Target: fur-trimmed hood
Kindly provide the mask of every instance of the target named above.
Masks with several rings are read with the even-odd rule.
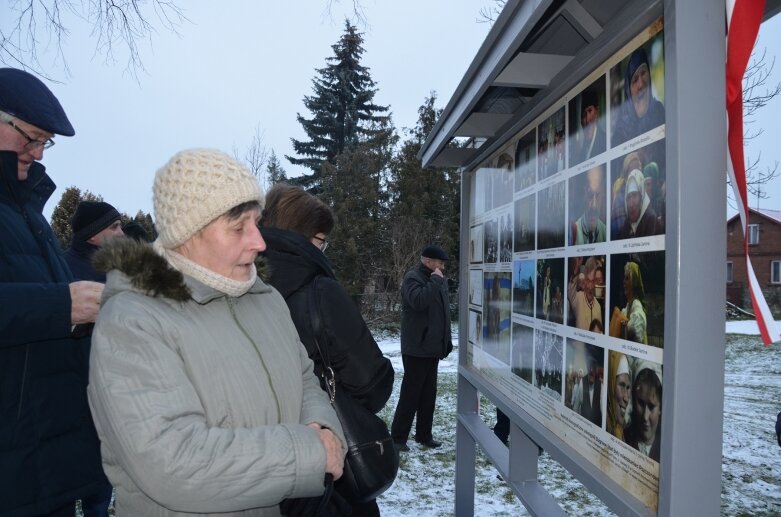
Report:
[[[94,254],[92,262],[96,270],[108,274],[113,271],[118,271],[127,278],[128,286],[116,286],[112,290],[107,285],[108,296],[113,291],[120,291],[128,289],[136,290],[148,296],[167,298],[181,303],[199,296],[194,296],[192,282],[186,281],[183,274],[169,265],[167,261],[153,249],[151,244],[136,241],[129,238],[118,238],[108,242]],[[264,257],[258,256],[255,262],[259,277],[264,283],[268,275],[268,266]]]

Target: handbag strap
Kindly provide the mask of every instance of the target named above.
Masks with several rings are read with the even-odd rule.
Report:
[[[336,395],[336,383],[335,374],[330,361],[327,347],[321,347],[319,343],[318,336],[322,333],[323,327],[322,317],[317,299],[317,282],[319,277],[315,276],[310,286],[308,293],[308,298],[311,322],[313,331],[313,340],[319,356],[323,364],[322,375],[326,390],[329,396],[330,402],[333,403]]]

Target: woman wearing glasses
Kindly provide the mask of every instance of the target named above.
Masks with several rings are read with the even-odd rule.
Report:
[[[376,413],[384,407],[392,391],[394,374],[390,361],[383,356],[365,323],[356,305],[347,292],[336,280],[330,262],[323,253],[328,245],[327,236],[334,228],[334,219],[330,208],[316,197],[297,187],[281,183],[273,186],[266,195],[266,205],[261,217],[261,233],[267,245],[265,254],[270,266],[270,284],[281,292],[287,303],[294,323],[318,373],[322,368],[315,343],[315,337],[320,347],[328,347],[331,363],[337,379],[359,404]],[[316,303],[322,322],[322,330],[316,337],[312,328],[309,292],[315,290]],[[375,500],[365,503],[352,503],[353,515],[370,516],[380,514]],[[338,492],[340,485],[337,481],[335,487]]]

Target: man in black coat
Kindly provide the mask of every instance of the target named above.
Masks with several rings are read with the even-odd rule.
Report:
[[[581,415],[596,425],[601,427],[602,419],[601,396],[601,383],[597,373],[597,362],[591,357],[589,357],[588,364],[588,374],[583,380],[583,387],[581,411]]]
[[[100,201],[81,201],[78,205],[71,222],[73,234],[71,244],[64,254],[67,263],[76,280],[90,280],[105,283],[107,275],[96,271],[91,262],[91,258],[107,239],[124,236],[119,213],[113,206],[108,203]]]
[[[52,146],[53,135],[73,136],[75,132],[59,102],[43,82],[27,72],[11,68],[0,68],[0,242],[0,511],[3,515],[74,516],[74,500],[98,492],[108,482],[102,470],[99,442],[91,417],[86,395],[90,345],[89,337],[76,338],[72,333],[72,326],[96,321],[103,284],[87,281],[74,281],[50,226],[42,214],[43,206],[56,188],[40,163],[44,150]]]
[[[443,273],[448,256],[443,249],[435,245],[430,245],[423,248],[420,266],[406,274],[401,288],[402,308],[401,337],[401,348],[404,371],[400,395],[391,428],[391,434],[398,450],[408,451],[407,442],[413,420],[417,414],[415,440],[423,446],[433,448],[439,447],[441,443],[433,439],[432,428],[437,386],[437,373],[439,360],[445,358],[452,350],[447,282]]]
[[[91,261],[93,255],[104,243],[108,239],[124,236],[119,213],[111,204],[100,201],[81,201],[77,206],[71,222],[71,227],[73,235],[70,247],[65,251],[64,256],[75,280],[88,280],[106,284],[106,274],[96,271]],[[85,517],[107,517],[110,504],[113,493],[113,487],[107,482],[103,488],[93,495],[82,498],[82,510]],[[93,324],[89,323],[74,328],[73,335],[91,335]]]

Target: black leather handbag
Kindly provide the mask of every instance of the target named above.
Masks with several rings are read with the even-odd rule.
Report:
[[[393,483],[396,477],[399,465],[399,458],[386,423],[378,416],[356,402],[347,390],[343,389],[331,366],[327,346],[321,346],[318,339],[323,327],[316,295],[316,278],[310,287],[309,300],[315,344],[321,361],[324,387],[342,426],[348,447],[343,476],[335,484],[335,489],[349,501],[360,502],[368,502],[385,492]]]

